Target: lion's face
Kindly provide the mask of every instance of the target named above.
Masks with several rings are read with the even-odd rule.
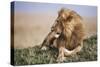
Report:
[[[52,27],[51,28],[51,32],[55,34],[52,35],[56,38],[58,38],[62,32],[62,28],[61,23],[56,20]]]
[[[61,10],[58,14],[58,16],[55,21],[52,27],[51,28],[51,32],[55,32],[54,36],[55,34],[55,38],[57,35],[57,39],[63,31],[64,29],[65,23],[69,23],[66,21],[70,21],[72,18],[71,14],[70,16],[70,11],[66,12],[63,10]],[[59,36],[58,37],[58,35],[59,35]]]

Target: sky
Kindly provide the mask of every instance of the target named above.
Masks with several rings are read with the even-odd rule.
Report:
[[[16,1],[14,3],[14,8],[16,12],[22,12],[26,13],[24,12],[29,13],[50,13],[57,14],[57,13],[62,7],[74,10],[75,11],[79,14],[83,16],[97,16],[97,7],[95,6],[79,5],[75,5],[67,4],[60,4],[48,3],[44,3],[30,2],[24,2],[20,1],[22,2]]]

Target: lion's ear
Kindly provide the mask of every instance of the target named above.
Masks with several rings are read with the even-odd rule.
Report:
[[[73,19],[75,12],[73,11],[71,11],[67,14],[66,21],[71,21]]]
[[[67,17],[66,20],[67,21],[71,21],[73,18],[73,16],[71,15]]]
[[[58,16],[62,18],[62,19],[66,19],[66,15],[65,12],[66,14],[65,8],[63,8],[59,11],[58,12]]]
[[[67,15],[63,13],[62,13],[61,16],[65,21],[67,17]]]
[[[62,13],[61,16],[63,19],[63,20],[67,21],[71,21],[73,17],[73,15]]]

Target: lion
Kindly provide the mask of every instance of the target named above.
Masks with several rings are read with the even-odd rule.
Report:
[[[58,12],[58,16],[56,20],[55,21],[55,22],[51,28],[51,31],[48,36],[47,36],[42,44],[42,50],[44,47],[44,45],[46,49],[48,46],[46,46],[46,45],[53,46],[57,48],[58,48],[59,52],[57,60],[57,62],[63,62],[65,60],[65,56],[70,56],[74,54],[75,54],[81,50],[83,46],[83,42],[85,38],[85,28],[84,26],[82,17],[77,13],[73,10],[64,8],[63,8]]]

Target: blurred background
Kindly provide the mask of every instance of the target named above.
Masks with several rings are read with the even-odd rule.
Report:
[[[86,26],[86,31],[87,37],[89,37],[93,35],[96,35],[97,33],[97,7],[95,6],[91,6],[77,5],[61,4],[48,3],[44,3],[28,2],[14,2],[14,11],[15,9],[14,14],[14,48],[25,48],[32,47],[36,45],[40,45],[46,36],[49,32],[52,25],[55,21],[55,20],[57,17],[58,12],[62,7],[71,9],[75,11],[81,16],[83,17],[85,26]]]

